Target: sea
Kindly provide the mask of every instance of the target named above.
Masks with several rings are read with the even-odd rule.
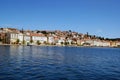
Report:
[[[67,47],[69,46],[64,47],[56,46],[13,46],[1,45],[0,48],[0,80],[120,80],[120,48],[94,47]]]

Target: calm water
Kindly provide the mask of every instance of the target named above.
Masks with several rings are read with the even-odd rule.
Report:
[[[48,47],[28,46],[0,46],[0,80],[120,80],[120,48],[93,48],[75,47]]]

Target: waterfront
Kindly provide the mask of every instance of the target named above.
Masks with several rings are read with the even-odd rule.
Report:
[[[77,47],[59,47],[53,46],[49,47],[45,46],[0,46],[0,80],[44,80],[88,80],[119,80],[120,78],[120,49],[118,48],[101,48]]]

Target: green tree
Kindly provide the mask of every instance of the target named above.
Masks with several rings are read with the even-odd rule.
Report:
[[[33,43],[33,40],[31,38],[30,43]]]
[[[1,37],[0,40],[1,41],[2,41]]]
[[[6,41],[5,37],[3,40],[2,38],[2,43],[5,43],[6,42],[5,39]]]
[[[41,44],[39,40],[37,40],[37,45],[40,45]]]
[[[63,44],[68,45],[69,45],[69,42],[66,42]]]
[[[17,38],[16,43],[19,44],[20,40],[18,39]]]
[[[24,39],[22,43],[23,44],[25,44],[26,43]]]
[[[61,42],[61,45],[65,44],[63,43],[65,42]]]
[[[45,42],[44,40],[44,44],[47,44],[46,40]]]

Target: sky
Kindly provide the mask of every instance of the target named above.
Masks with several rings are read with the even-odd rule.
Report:
[[[90,35],[94,35],[101,36],[107,38],[120,38],[120,0],[0,0],[0,27],[9,27],[21,29],[34,30],[60,30],[65,31],[70,30],[75,31],[81,33],[87,33],[87,31]]]

